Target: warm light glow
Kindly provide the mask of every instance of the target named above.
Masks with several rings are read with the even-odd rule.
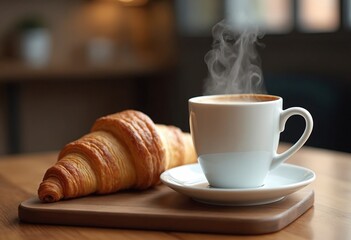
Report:
[[[292,29],[293,25],[292,4],[293,3],[289,0],[265,0],[265,12],[264,16],[267,28],[272,31],[277,32],[286,32]]]
[[[147,0],[117,0],[120,2],[124,5],[129,6],[141,6],[147,3],[149,1]]]
[[[91,31],[96,34],[107,35],[112,35],[115,30],[118,19],[120,9],[115,7],[107,2],[93,2],[93,3],[85,5],[81,12],[78,16],[85,19]]]
[[[339,0],[299,0],[298,5],[298,19],[299,29],[310,32],[317,32],[334,31],[338,29],[339,25]]]

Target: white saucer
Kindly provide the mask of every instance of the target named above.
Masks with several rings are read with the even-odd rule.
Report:
[[[168,186],[178,192],[186,195],[197,201],[205,203],[219,205],[242,206],[258,205],[270,203],[278,201],[282,199],[286,196],[306,186],[315,180],[315,173],[309,169],[289,164],[282,164],[278,167],[270,172],[266,179],[264,186],[257,188],[229,189],[225,188],[216,188],[210,187],[205,177],[199,164],[189,164],[167,170],[161,174],[161,181]]]

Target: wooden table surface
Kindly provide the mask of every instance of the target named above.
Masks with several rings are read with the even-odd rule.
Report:
[[[36,195],[37,187],[46,169],[56,161],[57,152],[53,152],[0,157],[0,239],[117,239],[131,239],[135,240],[142,239],[199,239],[203,240],[210,239],[242,239],[243,236],[172,232],[114,229],[44,225],[38,225],[21,223],[18,218],[18,207],[21,202]],[[303,147],[300,151],[291,158],[288,162],[312,169],[317,175],[315,182],[309,186],[315,190],[315,200],[314,207],[309,210],[297,220],[279,232],[270,234],[244,237],[246,239],[282,239],[286,240],[293,239],[351,239],[351,154],[307,147]]]

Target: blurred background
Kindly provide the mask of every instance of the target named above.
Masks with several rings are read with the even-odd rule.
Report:
[[[259,25],[267,34],[259,41],[265,46],[259,48],[265,85],[268,93],[283,96],[284,107],[301,106],[309,110],[314,117],[315,127],[306,145],[342,151],[351,152],[351,75],[351,0],[173,0],[7,0],[1,0],[0,5],[0,155],[44,151],[59,150],[67,143],[80,137],[88,132],[95,119],[104,115],[131,108],[140,110],[148,114],[155,122],[176,125],[185,131],[189,131],[187,99],[203,93],[203,83],[208,74],[204,56],[211,48],[212,41],[211,28],[224,18],[230,19],[239,29]],[[302,119],[297,117],[289,120],[285,132],[280,136],[284,142],[295,142],[302,132],[304,124]]]

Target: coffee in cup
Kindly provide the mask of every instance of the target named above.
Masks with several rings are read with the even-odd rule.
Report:
[[[305,109],[298,107],[294,107],[282,110],[283,99],[278,96],[259,94],[232,94],[230,95],[215,95],[195,97],[189,100],[190,127],[193,140],[199,163],[209,183],[213,187],[224,188],[253,188],[262,186],[269,171],[281,164],[302,147],[307,140],[313,128],[313,119],[309,112]],[[302,135],[298,141],[285,152],[278,154],[277,151],[280,133],[284,130],[287,119],[294,115],[301,115],[305,120],[306,126]]]

